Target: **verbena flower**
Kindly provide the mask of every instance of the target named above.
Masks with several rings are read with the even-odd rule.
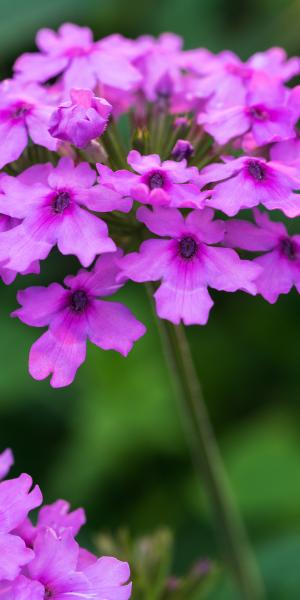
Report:
[[[150,204],[154,206],[187,207],[204,207],[206,199],[209,193],[201,192],[196,183],[199,176],[197,169],[194,167],[188,167],[185,159],[178,161],[170,160],[162,162],[158,155],[141,156],[139,152],[132,150],[129,154],[127,158],[128,163],[138,175],[129,171],[121,170],[113,172],[105,166],[98,164],[97,167],[100,174],[99,182],[117,191],[127,198],[131,197],[134,200],[144,204]]]
[[[57,30],[43,29],[37,34],[37,52],[23,54],[15,63],[13,78],[0,83],[0,132],[5,140],[0,150],[0,276],[6,285],[28,272],[38,276],[40,267],[56,245],[61,254],[74,256],[86,270],[65,279],[65,287],[56,282],[44,287],[38,285],[19,292],[21,307],[13,314],[31,326],[49,327],[30,350],[29,371],[37,380],[51,375],[52,386],[68,385],[85,359],[86,340],[125,355],[146,329],[124,305],[98,299],[114,292],[128,280],[154,283],[157,315],[174,323],[206,324],[212,304],[209,288],[231,292],[242,290],[252,295],[259,293],[271,303],[294,285],[299,292],[298,265],[299,246],[298,235],[290,236],[282,223],[272,223],[266,213],[262,217],[258,207],[268,211],[278,210],[289,219],[300,216],[300,85],[291,86],[289,80],[300,73],[300,58],[289,58],[281,47],[253,54],[244,62],[230,50],[215,54],[201,47],[185,51],[181,37],[168,32],[156,38],[146,35],[133,40],[117,34],[95,41],[90,29],[66,23]],[[255,223],[247,222],[239,214],[242,209],[254,209]],[[29,539],[33,528],[24,521],[22,527]]]
[[[61,158],[56,168],[49,163],[31,168],[17,178],[7,177],[2,179],[2,194],[0,198],[0,211],[22,220],[20,225],[0,235],[0,259],[7,268],[22,272],[29,267],[33,260],[46,258],[55,244],[63,254],[75,254],[83,266],[89,266],[97,255],[104,252],[116,251],[116,245],[109,236],[106,223],[90,213],[87,209],[99,212],[106,212],[112,210],[128,210],[128,204],[122,201],[119,194],[105,191],[99,186],[94,186],[96,174],[86,162],[75,166],[70,158]]]
[[[199,114],[198,123],[204,125],[204,129],[215,138],[219,144],[225,144],[230,140],[251,131],[256,146],[261,146],[271,142],[287,139],[293,136],[296,123],[298,119],[298,114],[288,102],[289,95],[287,90],[277,81],[272,81],[262,73],[253,77],[243,103],[239,104],[233,99],[232,106],[208,108],[208,112]]]
[[[14,582],[12,586],[12,593],[20,597],[25,594],[33,600],[42,600],[50,598],[54,600],[63,600],[74,596],[78,598],[106,600],[108,597],[112,600],[127,600],[131,594],[131,584],[127,584],[130,572],[128,564],[109,557],[101,558],[82,570],[78,570],[79,552],[79,546],[68,529],[59,536],[51,529],[45,528],[38,533],[33,546],[34,557],[28,566],[28,577],[21,575]]]
[[[151,239],[142,243],[139,253],[129,254],[120,261],[122,272],[121,279],[125,276],[137,282],[162,280],[162,284],[154,294],[158,316],[177,324],[182,320],[186,325],[197,324],[204,325],[207,321],[213,302],[207,290],[208,287],[231,292],[241,289],[251,294],[257,293],[253,281],[261,270],[252,263],[240,260],[236,252],[228,249],[211,245],[221,242],[224,237],[224,223],[220,221],[213,221],[213,211],[208,209],[200,211],[192,211],[185,220],[177,209],[156,208],[153,212],[146,208],[139,208],[137,216],[153,233],[172,239],[165,240]]]
[[[52,137],[48,131],[49,118],[53,110],[49,104],[49,98],[44,89],[36,85],[25,85],[18,81],[3,81],[0,87],[0,133],[1,139],[6,141],[0,145],[0,168],[13,161],[17,160],[27,145],[29,138],[36,144],[44,146],[50,150],[55,150],[57,146],[57,141]]]
[[[271,303],[275,303],[279,295],[289,293],[294,285],[300,294],[300,235],[289,236],[286,228],[283,223],[273,222],[269,219],[267,213],[261,213],[255,210],[255,224],[238,220],[233,220],[227,223],[225,242],[226,246],[231,246],[255,252],[264,252],[261,256],[256,257],[253,262],[261,266],[262,270],[255,282],[258,293]]]
[[[127,563],[109,556],[99,558],[79,546],[75,538],[80,528],[85,522],[85,515],[82,508],[69,513],[70,507],[66,501],[60,499],[51,505],[42,507],[39,512],[36,525],[32,524],[28,516],[29,512],[42,503],[42,493],[37,485],[30,491],[32,480],[29,475],[23,474],[18,478],[0,482],[0,596],[5,600],[66,600],[72,597],[94,600],[128,600],[131,595],[130,571]],[[8,450],[0,454],[0,465],[5,463],[7,470],[13,461],[12,453]]]
[[[18,301],[23,306],[12,313],[30,326],[50,328],[32,346],[29,359],[29,370],[33,377],[39,380],[45,378],[52,373],[51,383],[54,388],[70,384],[74,379],[77,369],[85,360],[87,338],[100,348],[108,350],[113,349],[126,356],[132,347],[134,342],[144,334],[145,328],[126,307],[118,302],[104,301],[98,298],[110,296],[123,285],[116,282],[116,276],[119,271],[118,260],[120,252],[100,257],[92,271],[81,270],[76,276],[65,277],[65,287],[55,283],[47,287],[31,287],[18,293]]]
[[[20,75],[23,80],[43,82],[62,73],[64,88],[69,89],[73,87],[89,88],[93,89],[99,83],[123,90],[130,90],[140,81],[141,77],[137,69],[120,53],[109,52],[102,48],[100,42],[93,42],[93,37],[90,29],[67,23],[60,27],[57,33],[50,29],[43,29],[39,31],[36,41],[40,52],[23,54],[15,63],[15,72]]]
[[[70,94],[72,100],[62,103],[52,114],[49,123],[49,131],[52,136],[61,140],[73,143],[77,148],[84,148],[92,140],[102,135],[107,125],[111,113],[112,107],[104,98],[99,98],[93,95],[92,91],[88,89],[71,89]]]
[[[253,156],[247,156],[230,160],[224,163],[217,163],[205,167],[200,174],[200,183],[203,187],[208,184],[215,183],[210,199],[207,204],[231,216],[236,215],[241,209],[254,207],[261,203],[270,210],[278,209],[288,216],[293,217],[300,215],[300,196],[293,191],[300,188],[300,170],[285,165],[278,162],[267,162],[264,158]]]

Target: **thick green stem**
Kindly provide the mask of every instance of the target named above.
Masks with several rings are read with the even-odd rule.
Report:
[[[229,485],[220,454],[209,419],[183,325],[176,327],[164,320],[159,320],[159,328],[173,383],[177,393],[184,419],[194,461],[199,473],[201,481],[205,487],[215,523],[216,531],[219,536],[224,558],[238,589],[240,598],[244,600],[261,600],[265,597],[262,580],[253,554],[248,541],[246,532]]]

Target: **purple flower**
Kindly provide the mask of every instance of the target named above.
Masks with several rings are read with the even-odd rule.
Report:
[[[75,254],[83,266],[89,266],[99,253],[116,251],[115,244],[108,234],[108,228],[104,221],[89,213],[86,208],[94,211],[103,212],[114,210],[127,211],[131,206],[131,201],[123,200],[120,194],[97,185],[93,186],[96,179],[96,174],[87,163],[79,163],[76,167],[70,158],[62,158],[55,169],[50,163],[33,166],[17,177],[4,176],[1,180],[0,211],[23,220],[18,227],[0,234],[0,259],[5,267],[22,273],[34,260],[46,258],[55,243],[62,254]]]
[[[0,168],[13,161],[18,159],[27,145],[29,136],[35,144],[44,146],[50,150],[55,150],[57,146],[57,141],[48,133],[48,125],[50,116],[54,108],[47,104],[47,97],[46,92],[36,85],[21,85],[20,82],[7,80],[2,83],[0,87],[0,135],[2,142],[0,148]]]
[[[37,600],[51,599],[56,600],[67,600],[74,597],[87,600],[129,600],[131,593],[131,584],[127,583],[130,573],[128,564],[111,557],[102,557],[80,571],[78,569],[80,550],[79,546],[74,539],[70,530],[66,530],[59,537],[50,527],[38,532],[33,548],[34,552],[34,558],[28,566],[26,577],[22,575],[15,580],[11,588],[12,594],[11,598]]]
[[[300,294],[300,235],[289,236],[286,227],[281,223],[271,221],[266,213],[261,213],[257,210],[254,211],[256,224],[236,219],[227,222],[224,243],[227,246],[234,247],[257,252],[263,250],[264,254],[254,259],[254,262],[260,266],[262,270],[255,282],[257,287],[257,291],[270,303],[275,303],[280,294],[288,294],[294,285]]]
[[[251,208],[261,203],[270,210],[278,209],[291,218],[300,214],[300,195],[292,192],[300,188],[300,173],[296,169],[277,162],[266,162],[263,158],[251,157],[242,157],[223,163],[217,163],[209,165],[200,172],[199,185],[204,186],[218,181],[211,193],[211,197],[206,204],[220,210],[230,216],[236,215],[238,211],[244,208]]]
[[[32,525],[27,513],[41,504],[42,498],[38,485],[32,489],[32,478],[23,473],[19,478],[0,482],[0,597],[4,600],[67,600],[74,597],[89,600],[128,600],[131,594],[130,572],[128,564],[108,556],[97,559],[93,554],[80,547],[74,538],[85,521],[84,511],[80,509],[70,512],[70,505],[63,500],[58,500],[51,505],[43,507],[39,512],[36,526]],[[0,469],[7,470],[12,459],[10,450],[0,454]]]
[[[225,226],[223,221],[213,221],[213,210],[192,211],[185,220],[177,209],[156,208],[153,212],[146,208],[140,208],[137,213],[138,219],[147,225],[148,229],[159,236],[171,238],[166,240],[151,239],[143,242],[138,253],[131,253],[120,260],[122,272],[121,278],[128,278],[138,282],[162,280],[162,284],[154,294],[158,316],[177,324],[182,320],[186,325],[197,324],[206,324],[213,302],[206,288],[210,287],[230,292],[240,289],[252,294],[256,293],[254,281],[260,271],[259,267],[251,262],[240,260],[236,252],[226,248],[210,246],[223,241]]]
[[[29,359],[29,369],[32,376],[39,380],[46,378],[52,373],[51,384],[54,388],[69,385],[73,381],[77,370],[85,359],[87,338],[96,345],[105,350],[113,349],[126,356],[131,349],[134,342],[145,333],[145,328],[124,305],[117,302],[106,302],[97,298],[112,295],[123,285],[116,282],[116,276],[119,271],[117,264],[121,252],[101,256],[91,272],[80,270],[76,276],[67,276],[64,281],[66,288],[56,283],[46,287],[31,287],[18,293],[18,300],[22,307],[15,311],[12,316],[16,316],[29,325],[39,327],[49,326],[48,330],[32,346]]]
[[[148,38],[148,44],[138,45],[138,48],[143,51],[140,56],[135,58],[134,62],[143,76],[141,83],[141,87],[145,96],[150,102],[164,100],[168,100],[171,94],[181,91],[182,76],[181,71],[183,57],[181,51],[182,43],[182,39],[178,36],[172,33],[164,33],[157,38]]]
[[[268,77],[262,74],[257,74],[252,79],[249,91],[246,95],[244,103],[238,105],[234,99],[232,105],[224,108],[208,107],[207,113],[201,113],[198,117],[198,123],[203,124],[206,131],[214,137],[219,144],[225,144],[231,139],[251,131],[255,142],[257,146],[289,138],[294,135],[294,128],[298,118],[298,113],[287,104],[287,91],[282,84],[276,81],[270,81]]]
[[[72,532],[73,537],[77,535],[80,529],[86,522],[85,511],[81,508],[70,512],[70,506],[68,502],[64,500],[58,500],[50,505],[46,505],[41,508],[38,515],[36,527],[32,524],[29,518],[27,518],[13,531],[23,539],[27,546],[32,547],[37,534],[43,529],[50,528],[59,536],[67,529]]]
[[[200,191],[196,183],[199,177],[197,167],[187,167],[185,159],[178,162],[169,160],[162,162],[159,155],[155,154],[146,156],[142,156],[137,150],[131,150],[127,158],[128,163],[139,175],[132,176],[128,177],[127,194],[132,196],[133,199],[144,204],[150,204],[154,206],[161,206],[201,208],[208,194]],[[124,178],[124,171],[115,172],[115,178]]]
[[[70,512],[70,504],[64,500],[58,500],[50,505],[46,505],[41,508],[39,512],[37,524],[37,528],[45,527],[49,527],[55,530],[58,535],[60,535],[64,529],[71,529],[73,537],[77,535],[80,529],[85,524],[86,520],[84,509],[80,508],[74,511]]]
[[[98,83],[125,91],[132,90],[139,82],[141,77],[136,68],[131,64],[129,60],[120,53],[113,53],[101,48],[101,44],[93,42],[92,33],[90,29],[65,22],[59,29],[57,33],[50,29],[41,29],[37,35],[36,42],[40,52],[24,54],[18,58],[15,64],[15,70],[24,80],[44,82],[53,77],[63,73],[63,83],[66,90],[76,87],[94,90]]]
[[[0,455],[0,480],[4,479],[5,478],[14,462],[14,460],[12,452],[10,449],[5,449]]]
[[[111,113],[112,107],[105,99],[96,97],[90,89],[72,89],[70,92],[71,101],[65,102],[58,107],[54,112],[51,117],[49,125],[49,131],[53,137],[70,142],[80,148],[84,148],[92,140],[102,135],[107,125],[109,117]]]
[[[280,48],[272,48],[264,52],[255,54],[245,62],[242,62],[237,55],[230,51],[223,51],[218,55],[209,57],[204,61],[200,63],[200,67],[198,71],[201,76],[198,80],[195,79],[193,90],[191,94],[198,98],[209,98],[209,104],[211,108],[220,109],[235,105],[243,105],[253,77],[261,74],[269,78],[270,83],[282,83],[300,72],[300,62],[299,58],[292,58],[287,60],[286,54],[284,50]]]
[[[5,579],[11,581],[18,576],[21,567],[29,562],[33,557],[33,552],[25,546],[24,542],[19,536],[12,533],[22,522],[27,516],[30,511],[40,505],[42,501],[40,489],[37,485],[31,490],[32,484],[32,480],[29,475],[23,474],[17,478],[0,482],[0,580]]]
[[[180,161],[184,159],[188,161],[193,155],[194,153],[194,148],[193,146],[188,140],[178,139],[173,149],[172,150],[172,156],[175,161]]]

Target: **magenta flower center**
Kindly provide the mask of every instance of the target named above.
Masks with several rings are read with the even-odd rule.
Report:
[[[291,239],[287,237],[288,238],[282,238],[280,241],[280,249],[283,255],[289,259],[290,260],[295,260],[297,257],[297,247],[295,243]]]
[[[163,187],[164,183],[164,179],[163,175],[159,172],[154,172],[154,173],[150,175],[148,182],[149,188],[152,190],[156,188],[160,188]]]
[[[73,311],[77,313],[81,313],[84,312],[85,308],[87,307],[88,301],[88,297],[85,291],[81,290],[77,290],[71,294],[70,304]]]
[[[59,192],[55,197],[52,204],[54,211],[54,212],[59,214],[63,213],[65,209],[69,207],[70,203],[70,194],[67,192]]]
[[[182,258],[187,259],[191,259],[196,253],[198,249],[198,244],[192,237],[188,236],[183,238],[182,238],[179,243],[179,251]]]
[[[250,115],[257,120],[262,121],[268,120],[269,116],[267,112],[263,107],[258,106],[254,106],[249,109],[249,111]]]
[[[21,118],[26,115],[29,112],[30,108],[31,107],[25,104],[20,104],[17,106],[15,105],[10,115],[12,119],[17,119]]]
[[[260,162],[255,160],[251,160],[248,164],[248,171],[249,173],[255,180],[260,181],[264,180],[265,176],[265,170],[263,166]]]
[[[44,600],[47,600],[53,597],[53,594],[51,590],[48,586],[46,586],[44,596]]]

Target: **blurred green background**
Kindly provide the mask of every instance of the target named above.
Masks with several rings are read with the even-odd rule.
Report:
[[[134,534],[147,533],[161,525],[170,526],[175,533],[176,545],[174,570],[179,573],[200,557],[217,557],[217,550],[209,513],[203,498],[203,491],[194,474],[148,301],[142,287],[127,287],[118,294],[148,326],[148,333],[127,358],[89,346],[87,363],[80,369],[75,383],[67,389],[53,391],[47,382],[34,382],[27,373],[28,349],[40,332],[9,318],[9,314],[16,306],[16,290],[37,281],[33,278],[23,278],[10,287],[1,287],[0,402],[0,447],[12,446],[16,457],[15,473],[24,470],[32,474],[42,487],[46,502],[63,496],[75,506],[84,505],[89,520],[84,534],[87,540],[98,530],[113,531],[126,524]],[[234,489],[258,555],[272,600],[298,600],[300,596],[300,394],[299,359],[300,297],[294,292],[272,306],[260,299],[240,294],[230,295],[214,294],[216,305],[206,328],[190,328],[189,335],[206,398]],[[91,26],[98,37],[117,31],[132,37],[145,33],[157,34],[166,29],[184,35],[186,47],[206,46],[215,52],[229,47],[244,57],[273,45],[283,45],[291,55],[300,52],[299,24],[300,3],[281,0],[158,0],[145,3],[135,0],[46,0],[0,0],[0,68],[2,76],[9,74],[11,65],[18,54],[34,48],[34,34],[40,26],[55,27],[66,20]],[[41,282],[61,281],[65,274],[77,270],[76,261],[53,254],[42,270]],[[212,597],[234,599],[233,592],[224,592],[221,587]]]

